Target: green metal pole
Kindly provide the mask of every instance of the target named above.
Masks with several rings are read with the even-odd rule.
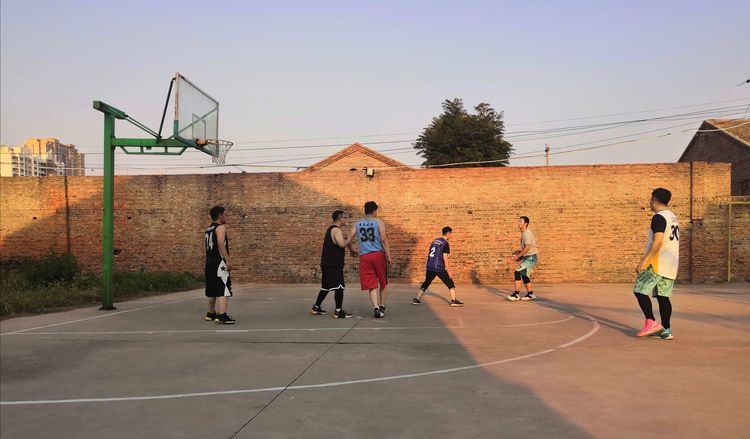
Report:
[[[116,308],[113,305],[113,256],[114,250],[113,246],[114,230],[114,150],[113,141],[115,134],[115,118],[113,114],[105,111],[104,116],[104,160],[103,183],[103,262],[102,271],[103,285],[102,310],[112,310]]]

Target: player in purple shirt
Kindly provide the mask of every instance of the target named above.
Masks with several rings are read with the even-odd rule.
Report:
[[[454,281],[451,279],[447,269],[447,256],[450,252],[449,240],[452,233],[452,228],[447,226],[442,229],[442,237],[433,240],[431,244],[428,252],[426,277],[412,303],[414,305],[418,305],[422,303],[421,298],[436,276],[449,288],[451,298],[450,303],[450,307],[459,307],[465,305],[456,298],[455,287]]]

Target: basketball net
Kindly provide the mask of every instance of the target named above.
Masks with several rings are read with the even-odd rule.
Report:
[[[233,146],[233,142],[225,140],[215,139],[199,139],[196,143],[200,146],[205,146],[211,153],[213,163],[221,165],[225,164],[225,159],[228,152],[231,148]]]

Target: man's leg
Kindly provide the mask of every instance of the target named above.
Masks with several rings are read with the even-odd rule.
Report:
[[[659,304],[659,309],[662,329],[661,330],[651,334],[648,336],[655,338],[659,338],[663,340],[671,340],[674,338],[671,330],[671,323],[672,305],[669,296],[657,295],[657,300]],[[669,287],[671,293],[671,283]]]
[[[657,300],[659,304],[659,309],[661,321],[662,326],[666,329],[670,329],[671,321],[672,307],[671,302],[669,297],[657,296]]]
[[[329,291],[327,290],[321,289],[318,295],[315,303],[315,307],[320,307],[325,298],[326,298]]]
[[[650,297],[646,294],[635,292],[635,295],[646,320],[645,320],[643,329],[636,334],[638,337],[642,337],[662,331],[663,329],[662,325],[655,321]]]
[[[514,271],[514,281],[515,287],[514,292],[510,295],[506,298],[511,301],[516,301],[520,299],[519,294],[522,282],[522,276],[525,276],[526,271],[525,269],[521,271]]]
[[[649,320],[655,320],[653,312],[651,299],[645,294],[638,293],[634,293],[637,299],[639,305],[643,313],[645,318]]]
[[[384,315],[388,292],[387,267],[387,263],[385,253],[377,253],[377,257],[373,261],[375,273],[378,282],[380,286],[380,306],[381,314]]]
[[[335,303],[335,309],[337,312],[342,310],[343,302],[344,292],[343,288],[340,288],[335,291],[334,297]]]
[[[224,314],[227,312],[228,304],[228,297],[226,296],[222,296],[218,298],[218,305],[219,311],[218,309],[218,314]]]
[[[653,312],[651,300],[650,296],[656,291],[657,285],[661,277],[654,273],[650,265],[647,269],[638,274],[633,290],[646,320],[645,320],[643,329],[636,334],[639,337],[649,335],[662,330],[662,326],[656,321]]]
[[[215,313],[216,299],[216,297],[209,297],[208,300],[208,312],[211,313]]]
[[[380,303],[381,307],[385,307],[387,297],[388,293],[388,286],[386,283],[386,286],[380,288],[380,294],[379,292],[380,299]]]
[[[374,289],[369,289],[369,294],[373,308],[377,308],[379,307],[378,298],[378,292],[377,288],[372,288]]]
[[[434,279],[437,273],[428,271],[426,273],[425,279],[421,285],[416,297],[417,301],[418,299],[419,301],[426,291],[426,290]]]
[[[522,276],[522,280],[527,293],[521,300],[534,300],[536,297],[533,292],[533,290],[531,285],[531,281],[527,274],[523,274]]]
[[[455,284],[447,271],[443,271],[445,272],[440,272],[436,273],[437,276],[449,290],[450,297],[452,302],[456,302]]]

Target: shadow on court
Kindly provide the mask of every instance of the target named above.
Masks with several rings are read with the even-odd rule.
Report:
[[[449,308],[443,285],[435,286],[420,307],[410,305],[414,286],[396,285],[384,320],[373,320],[365,293],[349,291],[344,304],[356,317],[345,320],[307,314],[317,291],[316,286],[257,286],[240,287],[230,307],[239,324],[229,328],[202,321],[203,301],[199,291],[119,304],[118,313],[104,314],[90,309],[5,321],[2,327],[2,437],[132,437],[136,436],[175,437],[491,437],[506,432],[516,437],[591,437],[585,431],[566,420],[524,386],[479,367],[449,372],[453,368],[477,366],[477,355],[486,360],[510,359],[545,349],[549,343],[520,344],[512,340],[523,334],[515,325],[550,317],[545,310],[504,317],[493,315],[499,304],[488,302],[475,291],[462,291],[462,297],[477,304],[463,308]],[[28,405],[8,405],[14,401],[39,401]],[[565,341],[563,334],[549,334],[554,340]]]
[[[344,307],[356,316],[347,320],[307,314],[317,292],[317,285],[250,285],[238,286],[229,311],[239,322],[231,327],[203,321],[204,299],[200,290],[118,304],[118,311],[106,313],[91,308],[3,321],[0,365],[2,396],[0,431],[1,437],[216,437],[220,438],[319,437],[579,438],[680,437],[741,437],[750,425],[742,410],[748,403],[749,342],[746,332],[714,323],[724,320],[745,326],[750,320],[750,302],[728,302],[691,286],[677,286],[672,341],[643,340],[632,336],[641,319],[628,285],[537,285],[539,302],[507,302],[505,286],[459,285],[456,292],[467,306],[453,309],[447,305],[447,288],[433,283],[423,305],[413,306],[410,302],[419,285],[394,284],[385,319],[372,319],[367,295],[354,289],[346,293]],[[750,297],[745,285],[737,286],[734,298],[744,301]],[[704,320],[679,317],[703,309]],[[323,306],[330,311],[333,299],[329,296]]]

